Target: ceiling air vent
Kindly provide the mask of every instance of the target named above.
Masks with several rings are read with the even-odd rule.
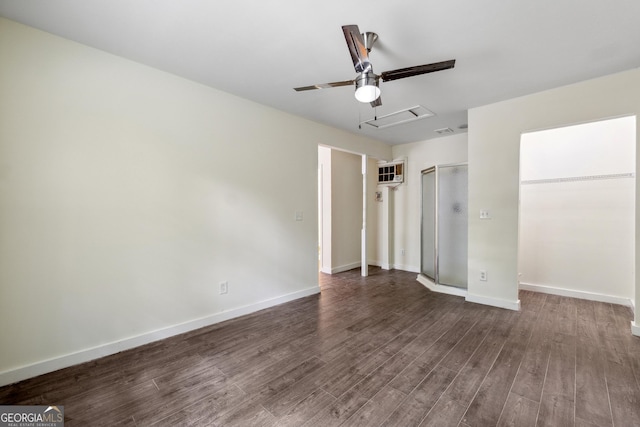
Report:
[[[454,133],[453,129],[447,127],[447,128],[436,129],[435,132],[439,134],[447,134]]]
[[[415,106],[410,108],[398,111],[382,116],[378,116],[373,119],[362,122],[361,125],[365,124],[376,128],[381,129],[409,122],[434,116],[435,114],[422,106]]]

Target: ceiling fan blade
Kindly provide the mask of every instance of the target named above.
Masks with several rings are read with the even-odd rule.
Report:
[[[347,81],[333,82],[313,85],[301,87],[294,88],[294,90],[299,91],[303,91],[319,89],[323,89],[335,87],[346,86],[353,85],[355,82],[355,80],[349,80]]]
[[[370,103],[371,107],[376,108],[374,107],[378,107],[382,105],[381,96],[380,96],[375,100],[371,102]]]
[[[380,75],[383,81],[390,81],[413,76],[449,69],[454,68],[455,63],[455,59],[453,60],[443,61],[441,62],[399,69],[383,72]]]
[[[355,71],[359,73],[369,71],[371,67],[368,56],[368,52],[363,38],[357,25],[347,25],[342,27],[346,42],[354,65]]]

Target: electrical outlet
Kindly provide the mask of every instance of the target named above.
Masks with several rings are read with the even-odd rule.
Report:
[[[228,283],[226,280],[225,282],[221,282],[219,285],[219,292],[222,296],[222,294],[227,294],[228,292]]]
[[[405,253],[405,249],[401,249],[401,255],[404,256],[406,252]]]
[[[485,270],[480,270],[480,276],[479,280],[482,281],[487,281],[487,271]]]

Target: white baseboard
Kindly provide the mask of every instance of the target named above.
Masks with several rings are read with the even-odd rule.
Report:
[[[631,323],[631,331],[633,335],[638,336],[640,337],[640,324],[637,323],[633,321]]]
[[[321,288],[315,286],[310,288],[260,302],[186,322],[118,341],[80,351],[6,371],[0,373],[0,387],[6,385],[47,373],[103,357],[187,332],[218,323],[284,303],[319,293]]]
[[[321,268],[320,271],[327,274],[335,274],[347,271],[358,268],[361,268],[361,262],[356,262],[332,268],[330,270],[326,268]],[[375,266],[383,268],[381,269],[389,270],[391,266],[386,265],[387,268],[379,262],[370,260],[368,263],[369,266]]]
[[[521,289],[536,292],[556,295],[601,302],[609,303],[627,306],[634,309],[634,302],[632,299],[595,293],[583,291],[573,290],[544,285],[540,285],[520,282],[519,287]]]
[[[488,297],[477,295],[467,293],[466,301],[476,303],[497,307],[502,308],[518,311],[520,310],[520,300],[514,301]]]
[[[404,271],[416,273],[420,273],[420,268],[418,267],[408,265],[398,264],[394,264],[390,267],[392,267],[392,269],[402,270]]]
[[[341,266],[336,267],[332,267],[329,271],[328,274],[335,274],[351,270],[356,268],[360,268],[361,266],[361,262],[353,262],[355,263],[346,264]],[[327,271],[322,271],[325,272]]]
[[[420,273],[417,277],[417,281],[430,290],[434,292],[457,296],[466,297],[467,293],[467,290],[450,286],[447,286],[436,284]]]
[[[379,267],[384,270],[391,270],[395,269],[410,272],[419,273],[420,269],[416,267],[396,264],[387,264],[381,263],[377,261],[370,261],[367,263],[371,266],[375,266]],[[330,268],[320,268],[320,272],[328,274],[335,274],[351,270],[356,268],[360,268],[361,264],[362,263],[358,262],[349,264],[329,269]]]

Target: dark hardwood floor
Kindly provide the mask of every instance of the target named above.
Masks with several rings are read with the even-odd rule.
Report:
[[[432,293],[416,282],[416,274],[371,268],[369,278],[362,278],[356,270],[331,276],[321,275],[322,293],[118,354],[0,388],[0,404],[64,404],[67,426],[108,425],[159,426],[418,426],[640,426],[640,338],[630,335],[631,311],[627,307],[522,291],[520,313],[465,302],[462,298]]]

